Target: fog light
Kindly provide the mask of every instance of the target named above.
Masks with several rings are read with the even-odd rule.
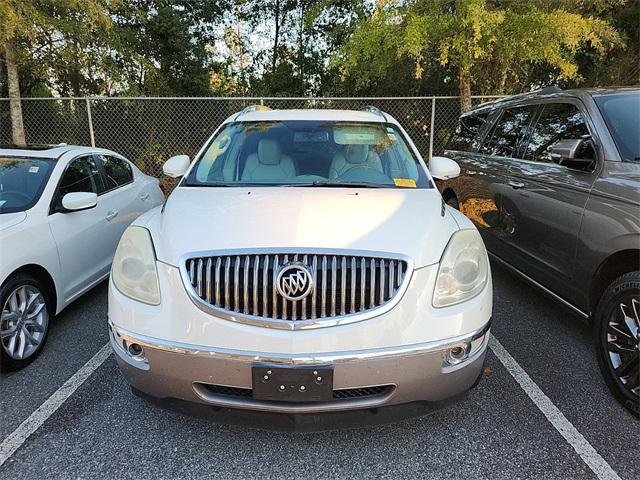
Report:
[[[127,350],[132,357],[136,359],[142,360],[144,358],[144,354],[143,347],[140,345],[136,343],[131,343],[129,344],[128,345]]]
[[[454,347],[448,350],[446,354],[445,361],[450,365],[456,365],[466,360],[469,355],[471,348],[471,344],[467,342],[465,343]]]

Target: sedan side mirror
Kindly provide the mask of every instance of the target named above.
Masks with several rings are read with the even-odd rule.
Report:
[[[456,162],[446,157],[433,156],[429,164],[429,169],[433,177],[440,180],[446,180],[454,178],[460,175],[460,167]]]
[[[551,158],[555,163],[572,168],[584,169],[590,167],[594,162],[592,145],[590,139],[586,138],[578,139],[564,139],[557,142],[550,147],[550,154]],[[592,155],[584,155],[590,151]]]
[[[163,173],[168,176],[172,178],[176,178],[184,176],[188,169],[190,164],[189,156],[185,155],[178,155],[170,158],[164,163],[163,168]]]
[[[63,212],[69,212],[85,210],[93,208],[97,205],[97,194],[92,192],[72,192],[66,194],[62,199]]]

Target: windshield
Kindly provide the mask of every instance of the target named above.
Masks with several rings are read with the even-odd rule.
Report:
[[[631,162],[640,162],[640,91],[632,94],[621,94],[607,95],[595,97],[595,101],[603,115],[620,153],[624,161]]]
[[[23,211],[32,207],[38,200],[54,165],[54,161],[50,159],[11,157],[0,157],[0,213],[9,213]]]
[[[428,178],[399,131],[392,125],[377,123],[359,123],[304,121],[278,121],[274,122],[259,122],[233,123],[224,127],[211,142],[198,160],[183,184],[189,186],[295,185],[300,186],[357,186],[377,188],[430,188]]]

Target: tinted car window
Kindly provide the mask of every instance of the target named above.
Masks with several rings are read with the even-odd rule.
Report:
[[[193,186],[294,185],[312,187],[332,186],[348,183],[357,183],[384,188],[431,188],[431,183],[401,131],[395,125],[372,122],[342,122],[307,120],[241,122],[229,123],[214,137],[198,159],[182,185]]]
[[[526,106],[520,107],[510,108],[504,111],[493,128],[492,132],[482,146],[480,152],[491,155],[511,157],[515,156],[520,140],[530,120],[532,113],[535,109],[535,106]]]
[[[106,190],[108,191],[131,182],[133,181],[133,173],[130,164],[122,159],[116,157],[105,155],[99,155],[97,159],[101,162],[105,176]]]
[[[0,157],[0,214],[22,211],[32,207],[39,199],[55,164],[54,160],[39,158]]]
[[[552,162],[550,149],[557,141],[565,139],[579,139],[589,134],[584,118],[575,105],[568,103],[551,103],[544,105],[540,116],[533,130],[530,138],[525,148],[524,157],[527,159],[542,162]],[[586,150],[580,154],[580,158],[593,158],[593,148],[587,143]]]
[[[457,127],[447,148],[451,150],[465,151],[469,151],[474,147],[473,142],[484,123],[488,115],[489,111],[479,112],[461,116]]]
[[[620,152],[623,161],[628,162],[640,162],[640,93],[635,92],[631,94],[607,95],[595,97],[596,103],[603,114],[608,127]]]
[[[92,157],[83,157],[73,161],[68,167],[63,175],[60,183],[59,190],[61,197],[68,193],[77,192],[88,192],[99,193],[104,190],[98,168]]]

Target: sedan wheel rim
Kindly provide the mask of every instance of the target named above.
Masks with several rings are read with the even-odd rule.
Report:
[[[24,360],[35,353],[44,339],[48,326],[49,317],[44,296],[34,285],[22,285],[13,290],[9,295],[3,306],[0,318],[0,341],[4,350],[13,360]]]
[[[606,345],[609,361],[614,375],[625,390],[636,397],[640,396],[640,298],[630,296],[619,303],[619,309],[614,309],[607,326],[606,337]]]

